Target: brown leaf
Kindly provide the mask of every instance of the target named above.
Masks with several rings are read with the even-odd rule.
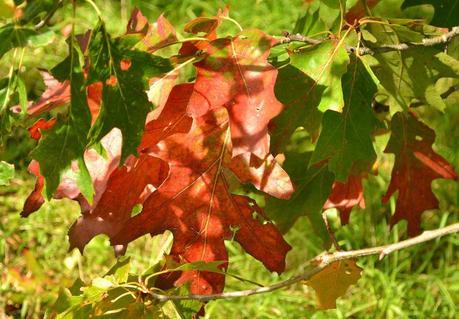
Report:
[[[356,283],[360,278],[362,269],[358,266],[354,260],[340,260],[332,263],[316,274],[309,280],[304,282],[309,286],[313,288],[316,292],[319,309],[332,309],[336,308],[336,299],[344,295],[350,286]]]

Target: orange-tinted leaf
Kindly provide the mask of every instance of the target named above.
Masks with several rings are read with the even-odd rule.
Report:
[[[324,209],[335,208],[339,210],[342,225],[347,224],[353,207],[358,205],[362,208],[365,208],[365,200],[363,194],[362,180],[362,176],[350,175],[345,183],[337,181],[333,184],[332,192],[324,205]]]
[[[36,181],[35,188],[27,198],[24,204],[21,214],[22,217],[27,217],[32,213],[38,210],[44,203],[44,199],[42,195],[42,191],[44,186],[44,177],[40,173],[39,168],[39,164],[36,160],[32,160],[28,168],[29,172],[36,176]]]
[[[190,97],[193,92],[193,84],[181,84],[174,87],[166,103],[163,108],[158,108],[149,114],[141,143],[137,150],[143,151],[157,144],[161,140],[174,133],[185,133],[189,131],[192,121],[190,117],[186,115],[187,108]]]
[[[274,41],[271,37],[258,30],[251,30],[242,32],[234,38],[228,38],[218,39],[209,43],[204,50],[206,57],[195,65],[197,69],[197,75],[194,93],[191,100],[193,106],[200,106],[188,111],[194,116],[200,116],[210,110],[224,106],[228,109],[230,120],[231,139],[233,146],[232,156],[236,156],[245,153],[252,153],[263,159],[269,152],[268,122],[281,112],[283,106],[276,98],[274,94],[274,86],[278,71],[266,61]]]
[[[408,224],[408,232],[409,236],[415,236],[421,232],[420,226],[422,213],[426,210],[438,208],[438,201],[432,191],[431,186],[432,181],[438,178],[453,179],[457,179],[457,175],[452,165],[432,149],[432,145],[435,139],[435,135],[434,131],[414,117],[414,115],[402,113],[397,113],[393,116],[391,125],[392,133],[385,152],[395,154],[395,161],[392,173],[391,181],[387,191],[383,198],[383,203],[387,203],[391,196],[398,190],[396,210],[390,221],[391,226],[403,219],[407,220]]]
[[[219,10],[215,17],[199,17],[192,20],[185,25],[184,30],[186,32],[196,34],[200,33],[204,33],[209,39],[215,39],[217,36],[216,31],[221,24],[223,19],[228,16],[229,10],[227,6],[223,10]]]
[[[362,269],[352,260],[343,260],[334,262],[315,275],[309,280],[304,283],[313,288],[316,292],[319,309],[331,309],[336,308],[336,299],[344,295],[350,286],[354,284],[359,280]]]
[[[241,180],[251,182],[265,191],[272,191],[273,195],[288,197],[293,191],[292,185],[287,183],[281,185],[282,190],[275,184],[278,178],[283,181],[288,178],[283,170],[275,164],[271,163],[274,168],[270,171],[268,164],[265,169],[262,162],[257,168],[252,168],[253,176],[248,176],[251,163],[240,159],[236,166],[231,166],[231,143],[229,138],[228,115],[226,109],[220,108],[194,119],[193,125],[188,133],[179,133],[171,135],[149,149],[149,154],[169,163],[170,175],[145,202],[141,213],[129,219],[117,235],[112,238],[112,244],[125,244],[145,234],[157,235],[169,229],[175,237],[171,253],[174,259],[184,262],[207,261],[228,261],[228,255],[223,241],[234,238],[250,254],[262,262],[271,271],[283,272],[285,265],[285,256],[290,248],[273,224],[267,220],[263,212],[254,201],[247,197],[231,194],[227,182],[227,170],[231,171],[237,176],[242,176]],[[191,280],[191,293],[204,294],[222,292],[224,285],[224,276],[214,273],[192,270],[184,271],[176,282],[177,286]]]

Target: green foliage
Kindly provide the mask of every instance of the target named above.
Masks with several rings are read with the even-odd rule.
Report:
[[[342,89],[344,97],[344,107],[341,113],[330,110],[326,110],[322,123],[322,130],[311,158],[311,165],[317,164],[328,159],[328,164],[329,170],[335,174],[336,180],[345,182],[354,167],[354,175],[363,172],[368,172],[376,159],[376,154],[374,150],[371,135],[377,126],[377,122],[371,108],[373,98],[376,92],[376,86],[363,63],[358,58],[354,58],[348,67],[348,71],[342,78]]]
[[[30,155],[40,163],[40,169],[46,181],[46,189],[45,194],[49,200],[57,188],[61,179],[61,175],[65,170],[70,168],[72,160],[77,159],[79,166],[79,171],[77,180],[83,194],[91,201],[93,192],[91,180],[83,158],[83,153],[87,144],[87,135],[90,128],[91,120],[91,115],[88,107],[82,67],[82,56],[75,40],[72,37],[69,42],[69,57],[54,68],[53,73],[57,79],[63,81],[67,79],[70,83],[71,98],[68,115],[61,116],[55,126],[45,133],[36,148]]]
[[[9,181],[14,177],[14,165],[8,163],[3,161],[0,161],[0,186],[5,186],[9,185]]]

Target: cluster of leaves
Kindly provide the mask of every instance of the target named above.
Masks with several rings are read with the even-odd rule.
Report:
[[[179,266],[171,270],[167,263],[151,285],[142,289],[174,290],[184,284],[193,295],[213,294],[223,292],[228,261],[224,240],[234,240],[269,270],[280,273],[285,270],[285,256],[291,248],[282,235],[302,216],[307,216],[327,250],[332,242],[322,211],[332,208],[339,209],[343,225],[347,223],[353,206],[364,207],[363,180],[378,170],[378,157],[373,144],[375,135],[391,133],[385,152],[394,154],[395,161],[384,204],[398,191],[395,213],[390,220],[391,226],[403,219],[408,221],[408,236],[421,233],[421,216],[424,211],[438,208],[438,202],[430,187],[436,178],[457,179],[454,167],[432,149],[436,133],[420,120],[417,110],[424,106],[445,110],[444,93],[454,91],[459,73],[456,45],[446,48],[442,45],[405,50],[377,50],[379,44],[395,46],[404,42],[420,42],[427,37],[442,37],[453,24],[434,14],[435,27],[416,20],[391,20],[364,16],[369,9],[358,4],[344,12],[344,5],[330,1],[313,1],[293,32],[311,37],[314,41],[293,41],[288,37],[273,37],[259,30],[242,30],[233,36],[219,37],[218,30],[223,21],[233,22],[226,9],[211,17],[195,18],[184,27],[190,38],[181,39],[164,16],[151,24],[138,9],[133,11],[124,35],[111,37],[101,19],[94,29],[80,35],[70,34],[68,38],[68,56],[50,71],[42,73],[47,89],[38,101],[28,104],[23,81],[13,66],[0,96],[2,136],[7,133],[15,116],[40,117],[29,129],[30,136],[39,142],[31,154],[30,172],[37,177],[36,186],[24,205],[22,216],[28,216],[39,209],[46,199],[71,198],[80,204],[82,214],[69,231],[70,245],[82,251],[91,239],[100,234],[108,235],[116,254],[122,255],[130,242],[146,234],[157,235],[169,230],[175,238],[167,260]],[[74,304],[89,305],[84,310],[96,315],[106,313],[105,296],[115,294],[110,303],[123,302],[122,311],[141,311],[134,306],[125,306],[143,296],[126,290],[127,272],[120,278],[103,278],[91,288],[74,290],[73,296],[62,294],[71,310]],[[46,33],[27,26],[36,19],[47,19],[46,13],[57,9],[62,1],[47,1],[37,9],[29,3],[16,23],[0,27],[0,56],[11,49],[45,43]],[[348,273],[347,267],[354,268],[352,277],[338,276],[350,284],[359,277],[354,263],[330,267],[310,285],[317,290],[322,307],[332,307],[338,295],[329,289],[331,274]],[[9,164],[0,162],[0,185],[6,183],[12,173]],[[359,55],[360,46],[373,48],[373,55]],[[143,313],[163,309],[142,304]],[[45,116],[58,110],[57,117]]]

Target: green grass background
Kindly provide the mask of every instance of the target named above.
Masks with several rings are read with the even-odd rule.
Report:
[[[375,257],[364,257],[357,263],[365,270],[357,285],[351,287],[345,297],[338,299],[337,310],[317,311],[314,291],[301,283],[272,293],[231,300],[221,300],[209,303],[206,309],[206,318],[456,318],[459,305],[458,236],[450,236],[393,254],[380,261]],[[60,286],[68,286],[79,277],[88,282],[93,278],[102,275],[115,261],[107,237],[99,236],[89,244],[83,257],[75,250],[68,253],[67,230],[79,214],[78,205],[68,200],[52,201],[27,219],[20,218],[19,214],[24,200],[33,186],[34,180],[24,169],[28,152],[34,143],[24,141],[25,128],[18,128],[0,158],[16,162],[19,171],[11,186],[0,188],[0,318],[7,317],[6,313],[15,318],[40,318],[54,301]],[[291,29],[304,8],[302,0],[250,1],[237,0],[227,1],[205,1],[201,0],[169,1],[165,0],[147,1],[97,1],[111,32],[119,34],[123,31],[132,8],[137,5],[152,21],[162,13],[180,30],[187,21],[201,15],[213,15],[219,7],[229,4],[231,15],[244,27],[257,27],[268,33],[279,35],[282,31]],[[355,249],[394,242],[405,238],[405,223],[399,223],[390,233],[386,221],[394,209],[394,201],[383,207],[379,200],[387,187],[393,158],[381,153],[388,136],[377,137],[375,144],[382,159],[380,174],[369,178],[365,186],[366,210],[354,209],[349,225],[341,227],[336,212],[330,211],[329,216],[339,242],[346,249]],[[227,246],[230,255],[230,272],[263,284],[279,281],[303,270],[307,260],[321,252],[320,244],[308,222],[302,218],[287,235],[286,239],[295,248],[288,254],[287,271],[280,276],[267,272],[259,262],[244,253],[238,244],[228,241]],[[437,133],[436,149],[459,169],[459,96],[456,92],[448,97],[448,109],[444,115],[432,110],[425,111],[424,117]],[[435,181],[433,187],[442,204],[440,210],[426,212],[423,216],[424,229],[432,229],[458,221],[459,188],[454,181]],[[134,271],[142,271],[155,261],[158,241],[145,237],[134,242],[127,251],[132,257]],[[51,68],[65,53],[65,42],[58,38],[53,46],[25,55],[24,65],[30,68],[36,66]],[[82,1],[77,12],[77,26],[81,32],[94,26],[97,19],[94,11]],[[399,15],[400,1],[386,0],[381,12],[395,17]],[[68,24],[70,17],[69,10],[63,10],[61,17],[56,19],[54,27],[58,30]],[[227,282],[226,290],[246,289],[251,285],[229,278]],[[11,57],[7,55],[0,63],[0,75],[4,75]],[[235,31],[234,26],[227,22],[224,27],[225,32]],[[427,19],[431,12],[426,8]]]

